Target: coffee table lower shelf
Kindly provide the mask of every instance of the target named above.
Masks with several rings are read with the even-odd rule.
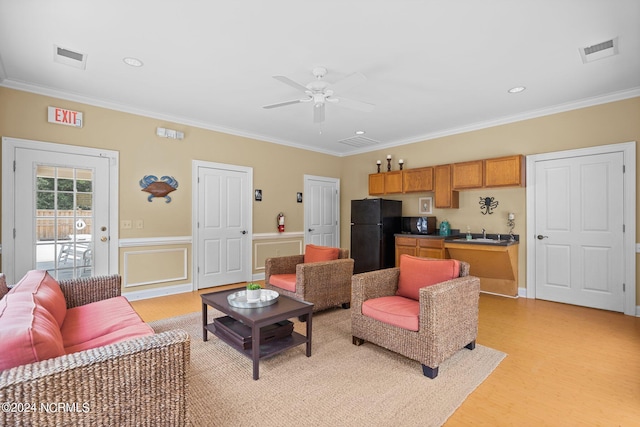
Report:
[[[276,338],[260,345],[259,359],[264,359],[272,356],[307,342],[307,337],[294,331],[288,336],[281,338]],[[237,341],[233,340],[222,330],[218,330],[213,323],[205,325],[207,330],[232,347],[252,360],[252,348],[243,348]]]

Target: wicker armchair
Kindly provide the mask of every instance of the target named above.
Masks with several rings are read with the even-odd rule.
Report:
[[[174,330],[125,341],[0,371],[0,402],[17,405],[14,410],[0,412],[0,425],[66,426],[75,425],[96,426],[100,425],[121,426],[130,425],[179,426],[188,425],[187,400],[188,375],[190,360],[190,339],[187,333],[181,330]],[[118,275],[65,280],[59,282],[69,308],[110,297],[120,295],[121,280]]]
[[[297,300],[307,301],[314,304],[314,312],[334,307],[341,306],[346,309],[350,307],[351,293],[351,278],[353,274],[354,260],[349,257],[349,249],[339,249],[338,260],[304,263],[304,255],[298,255],[270,258],[265,261],[265,287]],[[296,274],[295,292],[270,284],[271,275]]]
[[[478,309],[480,282],[477,277],[469,276],[469,263],[460,262],[460,277],[419,289],[419,318],[418,331],[413,331],[383,322],[362,314],[362,306],[365,300],[396,295],[400,271],[398,267],[357,274],[352,277],[352,337],[354,345],[362,345],[365,340],[403,355],[422,364],[424,375],[433,378],[437,377],[439,364],[464,347],[473,350],[478,330]]]
[[[0,299],[3,297],[8,293],[9,289],[6,282],[6,278],[5,274],[1,273],[0,274]]]

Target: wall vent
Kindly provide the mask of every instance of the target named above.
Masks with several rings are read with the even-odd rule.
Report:
[[[55,45],[54,46],[54,62],[60,63],[81,69],[86,69],[86,63],[87,55],[68,49]]]
[[[381,142],[366,137],[360,136],[355,136],[344,139],[337,141],[340,143],[354,147],[362,147],[378,144]]]
[[[591,62],[611,56],[618,54],[618,36],[616,38],[609,40],[593,45],[586,47],[580,48],[579,50],[583,63]]]

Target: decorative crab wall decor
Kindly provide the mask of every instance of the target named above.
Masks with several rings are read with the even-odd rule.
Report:
[[[484,215],[493,213],[492,210],[496,208],[498,206],[499,202],[492,197],[480,197],[480,202],[479,202],[482,213]]]
[[[171,202],[171,197],[168,196],[169,193],[176,190],[179,182],[170,176],[162,176],[159,182],[157,177],[153,175],[146,175],[138,182],[142,188],[142,191],[150,193],[148,200],[150,203],[154,197],[165,197],[165,203]]]

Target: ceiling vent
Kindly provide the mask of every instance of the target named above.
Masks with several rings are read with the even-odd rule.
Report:
[[[60,63],[84,70],[86,67],[86,63],[87,55],[54,45],[54,62]]]
[[[340,143],[354,147],[361,147],[373,145],[380,143],[381,142],[366,137],[360,136],[356,136],[348,138],[337,141]]]
[[[579,50],[583,63],[587,63],[591,62],[611,56],[618,54],[618,36],[616,38],[590,46],[578,49]]]

